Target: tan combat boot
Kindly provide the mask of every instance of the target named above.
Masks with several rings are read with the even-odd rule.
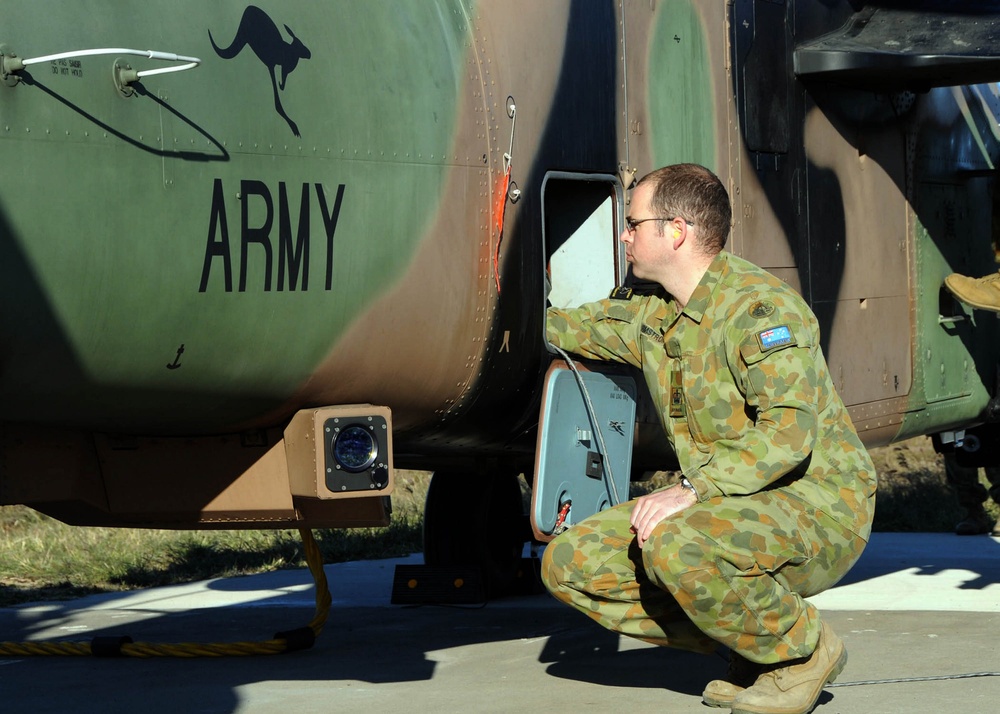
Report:
[[[735,696],[754,683],[763,670],[764,666],[746,659],[732,650],[725,680],[710,680],[703,693],[703,702],[710,707],[731,708]]]
[[[813,709],[825,685],[835,680],[845,666],[847,659],[847,651],[842,641],[824,621],[816,649],[809,657],[793,660],[762,674],[753,685],[736,695],[732,707],[732,714],[806,714]]]
[[[944,283],[947,289],[961,301],[975,308],[996,312],[1000,312],[1000,273],[995,273],[979,278],[972,278],[954,273],[945,278]]]

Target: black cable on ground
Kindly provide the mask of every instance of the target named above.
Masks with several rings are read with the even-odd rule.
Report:
[[[838,682],[825,685],[828,688],[869,685],[903,683],[912,682],[952,680],[981,677],[1000,677],[1000,672],[978,672],[976,673],[961,673],[957,674],[898,678],[891,678],[872,680],[845,682]]]

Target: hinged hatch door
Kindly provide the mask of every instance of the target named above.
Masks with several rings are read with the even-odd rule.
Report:
[[[634,378],[626,374],[593,371],[577,366],[593,407],[594,417],[590,414],[576,375],[564,364],[555,361],[547,372],[540,412],[532,500],[531,523],[536,538],[547,542],[567,527],[613,505],[628,500],[636,408],[636,386]]]

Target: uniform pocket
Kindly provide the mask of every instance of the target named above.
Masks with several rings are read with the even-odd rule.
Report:
[[[684,376],[684,394],[689,428],[693,440],[702,452],[709,453],[713,442],[724,439],[737,440],[746,428],[751,425],[746,413],[746,399],[728,374],[728,367],[723,374],[723,367],[715,356],[709,353],[698,353],[683,356],[682,361],[685,365]]]

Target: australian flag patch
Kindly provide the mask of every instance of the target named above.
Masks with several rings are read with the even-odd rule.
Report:
[[[788,326],[779,326],[764,331],[757,334],[757,339],[760,345],[761,351],[765,352],[779,347],[791,344],[795,341]]]

